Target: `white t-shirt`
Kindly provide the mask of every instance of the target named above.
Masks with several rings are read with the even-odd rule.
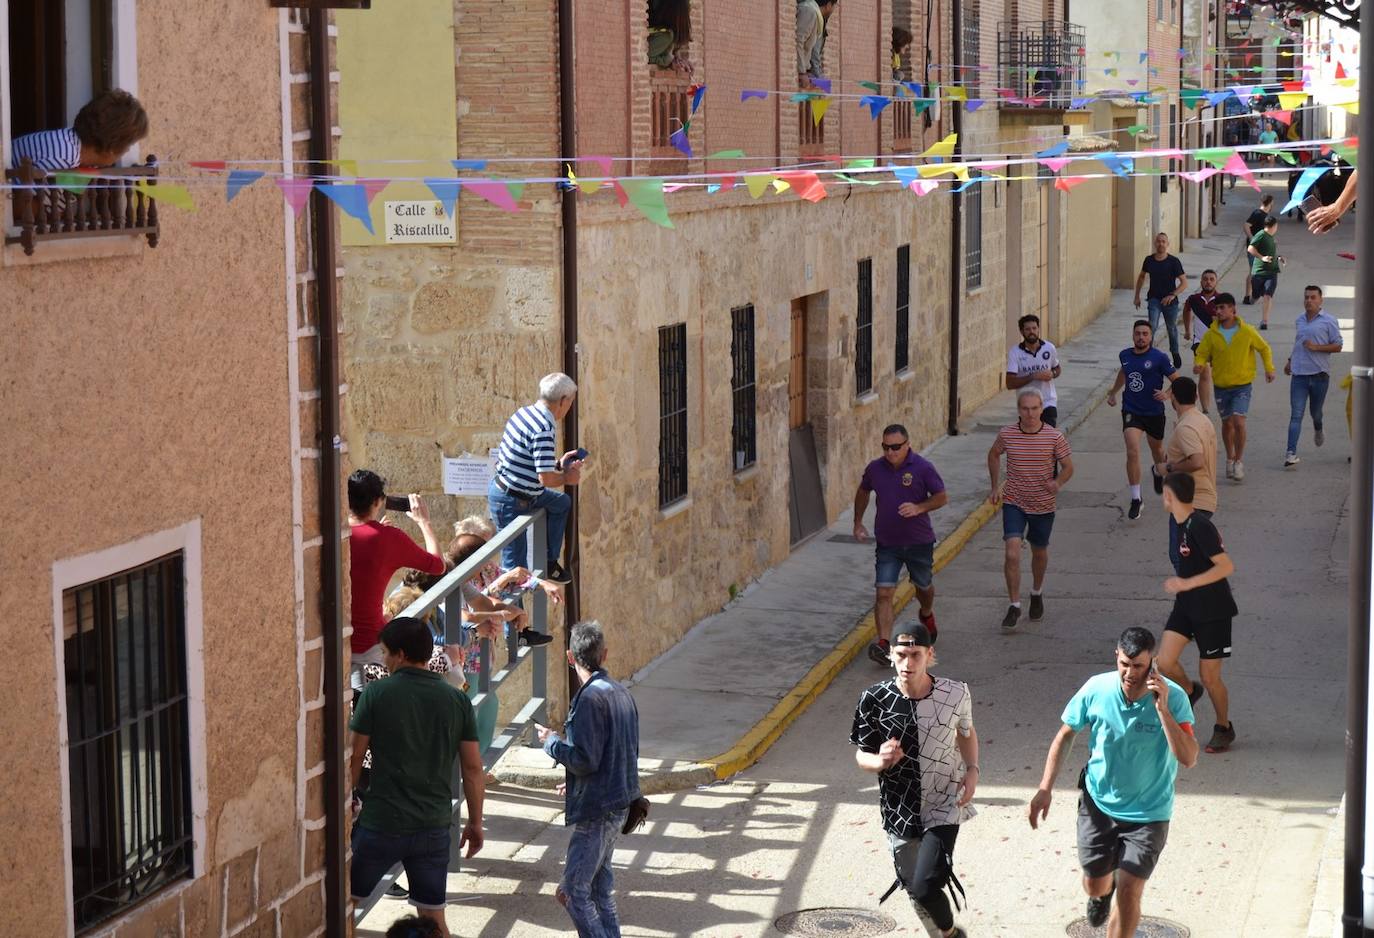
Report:
[[[1043,370],[1051,370],[1060,365],[1055,346],[1048,341],[1042,340],[1037,350],[1033,353],[1027,350],[1024,343],[1018,343],[1009,350],[1006,371],[1019,377]],[[1053,381],[1031,381],[1025,386],[1039,391],[1043,399],[1043,407],[1057,407],[1057,397]]]

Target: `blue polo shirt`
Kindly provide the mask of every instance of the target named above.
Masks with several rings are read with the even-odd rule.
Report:
[[[869,462],[862,477],[861,488],[877,495],[875,528],[874,533],[878,547],[903,547],[935,543],[936,538],[928,513],[905,519],[898,513],[899,505],[908,502],[919,503],[946,489],[943,481],[933,465],[910,449],[906,459],[894,468],[884,457]]]
[[[1112,671],[1091,677],[1068,703],[1060,719],[1074,731],[1090,730],[1090,751],[1086,775],[1087,791],[1099,808],[1109,816],[1132,824],[1165,821],[1171,819],[1178,763],[1167,742],[1163,727],[1150,693],[1133,703],[1125,698],[1118,672]],[[1165,677],[1169,690],[1169,710],[1179,724],[1190,724],[1195,720],[1186,692]]]

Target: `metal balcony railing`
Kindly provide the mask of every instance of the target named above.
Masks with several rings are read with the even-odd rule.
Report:
[[[505,659],[496,670],[492,640],[482,639],[476,695],[471,700],[476,713],[527,659],[531,659],[531,692],[506,727],[500,728],[482,754],[484,767],[489,770],[496,762],[536,722],[547,722],[547,646],[520,647],[515,630],[507,627]],[[437,608],[444,611],[445,644],[466,644],[462,632],[462,585],[489,563],[500,560],[501,549],[527,530],[528,558],[546,558],[546,513],[541,509],[515,519],[400,614],[421,619]],[[455,758],[451,785],[453,794],[452,833],[449,872],[460,871],[463,795],[460,760]],[[526,609],[531,629],[548,633],[548,597],[541,588],[526,594],[530,601]],[[355,924],[361,922],[402,871],[399,864],[386,874],[366,900],[356,902],[353,913]],[[460,688],[465,679],[462,669],[454,668],[444,677]],[[537,574],[541,571],[527,561],[527,566]]]
[[[1006,89],[1010,96],[1002,98],[1002,106],[1068,109],[1072,99],[1077,96],[1085,78],[1085,36],[1083,27],[1063,21],[1001,23],[998,34],[998,62],[999,88]]]
[[[73,184],[83,174],[74,170],[69,173],[51,173],[37,167],[26,157],[18,167],[4,171],[6,180],[12,186],[13,224],[19,233],[6,235],[5,242],[22,244],[26,255],[32,255],[39,241],[83,238],[115,234],[146,235],[150,247],[156,247],[159,239],[158,211],[155,198],[135,186],[140,180],[155,180],[158,174],[156,157],[149,155],[144,165],[101,169],[92,173],[93,178],[78,192]]]

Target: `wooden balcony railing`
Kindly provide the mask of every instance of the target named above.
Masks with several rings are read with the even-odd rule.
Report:
[[[36,167],[26,158],[19,167],[5,170],[5,178],[12,186],[13,224],[19,230],[17,235],[6,235],[5,242],[22,244],[26,255],[32,255],[39,241],[93,237],[114,234],[146,236],[150,247],[156,247],[159,239],[158,213],[155,199],[135,187],[137,181],[155,179],[158,174],[155,157],[150,155],[144,165],[103,169],[80,193],[60,188],[57,180],[62,174],[50,173]]]
[[[799,153],[803,158],[821,156],[825,143],[825,126],[823,120],[819,122],[814,120],[811,107],[812,101],[808,99],[798,103],[798,131]]]
[[[660,71],[651,77],[651,145],[655,157],[683,156],[672,144],[671,136],[689,120],[691,96],[690,81],[679,77],[676,73]]]
[[[912,136],[913,106],[911,101],[897,100],[890,105],[893,125],[893,150],[897,153],[909,152],[912,148]]]

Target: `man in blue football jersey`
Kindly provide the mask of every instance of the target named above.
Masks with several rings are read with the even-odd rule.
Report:
[[[1133,345],[1120,353],[1120,369],[1107,397],[1108,405],[1115,407],[1118,392],[1122,391],[1122,420],[1126,451],[1126,469],[1131,498],[1128,514],[1130,521],[1140,518],[1142,503],[1141,492],[1140,443],[1142,436],[1147,439],[1154,465],[1163,464],[1165,456],[1163,443],[1166,423],[1164,402],[1170,398],[1165,383],[1171,383],[1178,370],[1168,355],[1153,346],[1153,331],[1148,320],[1135,320],[1132,333]],[[1151,468],[1156,494],[1162,493],[1162,480]]]

